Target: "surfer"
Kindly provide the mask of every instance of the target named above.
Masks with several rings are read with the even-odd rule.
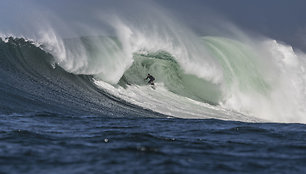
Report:
[[[155,79],[152,75],[148,74],[146,78],[145,79],[145,80],[149,79],[148,84],[154,85],[154,82],[153,82]]]

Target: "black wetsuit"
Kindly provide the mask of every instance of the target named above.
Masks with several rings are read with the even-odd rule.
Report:
[[[153,84],[153,82],[155,79],[152,75],[148,75],[145,80],[150,79],[148,83],[151,84]]]

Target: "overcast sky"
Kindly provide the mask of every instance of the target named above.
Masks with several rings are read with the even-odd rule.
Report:
[[[189,25],[196,25],[197,21],[201,21],[201,19],[205,14],[205,9],[210,9],[216,13],[226,18],[240,27],[246,30],[249,30],[263,34],[276,39],[280,39],[306,48],[306,9],[306,0],[191,0],[187,5],[185,0],[176,0],[175,3],[171,3],[172,1],[157,0],[165,6],[181,14],[181,16],[185,18],[188,23],[189,20]]]
[[[243,30],[259,33],[275,39],[284,41],[301,49],[306,50],[306,0],[150,0],[120,0],[1,0],[0,5],[0,32],[12,32],[23,30],[25,14],[29,16],[33,14],[37,15],[41,11],[47,11],[51,14],[67,21],[71,20],[76,21],[94,23],[95,18],[89,17],[94,10],[106,11],[110,9],[115,9],[119,14],[123,11],[127,11],[137,16],[138,10],[144,6],[149,9],[151,4],[156,4],[175,18],[181,21],[189,27],[200,33],[210,24],[206,22],[207,18],[218,20],[222,18],[233,23]],[[218,18],[211,17],[218,16]]]

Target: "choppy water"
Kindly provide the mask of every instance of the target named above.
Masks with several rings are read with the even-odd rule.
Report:
[[[79,116],[57,115],[50,113],[39,113],[26,115],[2,115],[0,122],[0,173],[113,173],[304,173],[306,160],[305,152],[306,148],[306,126],[301,124],[271,124],[232,122],[209,119],[210,120],[163,118],[141,118],[135,117],[113,118],[98,116]]]

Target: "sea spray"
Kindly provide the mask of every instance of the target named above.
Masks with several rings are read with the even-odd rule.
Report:
[[[77,75],[90,75],[96,81],[101,81],[109,83],[123,95],[127,95],[133,86],[133,95],[126,100],[132,103],[142,95],[145,90],[145,84],[142,80],[147,72],[157,75],[156,81],[166,91],[161,99],[157,94],[151,97],[153,103],[146,103],[149,109],[177,117],[215,118],[244,121],[251,117],[255,119],[282,122],[306,122],[304,116],[306,112],[304,108],[305,102],[305,53],[296,52],[291,46],[269,39],[258,40],[234,27],[236,35],[229,37],[215,35],[202,37],[187,27],[174,20],[160,9],[156,13],[150,13],[150,21],[143,17],[136,19],[128,19],[119,14],[107,20],[95,21],[108,25],[112,29],[112,33],[102,34],[95,29],[85,30],[86,35],[66,38],[62,36],[58,30],[55,21],[51,22],[46,19],[43,26],[29,35],[16,35],[14,36],[32,40],[40,45],[39,47],[51,54],[54,60],[51,64],[62,68],[69,73]],[[179,99],[182,114],[173,111],[179,106],[169,101]],[[73,26],[63,26],[71,33],[76,31]],[[167,55],[170,59],[163,59],[161,55]],[[65,23],[57,19],[61,26]],[[160,101],[163,105],[155,101]]]
[[[239,42],[227,39],[213,38],[206,38],[208,45],[211,49],[211,53],[218,59],[223,66],[225,79],[223,89],[225,98],[220,104],[226,108],[238,111],[245,114],[273,121],[288,122],[306,122],[304,115],[305,111],[303,107],[306,98],[305,93],[305,82],[304,69],[305,65],[303,56],[295,53],[291,47],[280,43],[274,40],[266,39],[263,41],[256,41],[246,46]]]
[[[240,112],[246,115],[270,121],[289,122],[305,122],[303,105],[305,102],[305,85],[303,54],[296,54],[291,47],[269,39],[262,41],[258,41],[254,40],[253,43],[226,38],[216,37],[205,37],[196,39],[193,44],[199,44],[194,47],[206,52],[204,57],[198,57],[198,51],[190,51],[187,46],[180,42],[171,40],[172,34],[164,40],[156,34],[146,35],[140,30],[126,26],[125,31],[120,31],[121,26],[117,32],[120,38],[104,36],[91,37],[61,40],[52,42],[52,38],[57,38],[53,35],[46,37],[50,42],[45,42],[46,45],[53,45],[54,50],[48,49],[57,57],[64,57],[63,62],[59,58],[58,64],[69,72],[77,74],[85,74],[92,75],[98,80],[102,80],[112,84],[117,84],[119,80],[130,76],[139,79],[148,72],[159,72],[158,79],[159,83],[164,83],[166,88],[170,91],[178,95],[185,96],[194,100],[219,106],[229,110]],[[170,64],[166,65],[157,65],[158,59],[151,55],[162,51],[166,52],[176,64],[178,71],[168,77],[163,78],[162,73],[170,73],[159,68],[163,66],[167,69],[171,68]],[[146,69],[138,72],[132,76],[129,75],[137,57],[138,54],[148,55],[155,64],[153,69]],[[206,65],[201,66],[203,61],[214,62],[214,67],[219,70],[215,73],[210,69],[205,69]],[[187,60],[198,66],[191,68],[196,71],[187,71],[192,66],[184,61],[188,61]],[[208,76],[203,76],[203,72],[213,73]],[[130,84],[140,84],[128,82]]]

